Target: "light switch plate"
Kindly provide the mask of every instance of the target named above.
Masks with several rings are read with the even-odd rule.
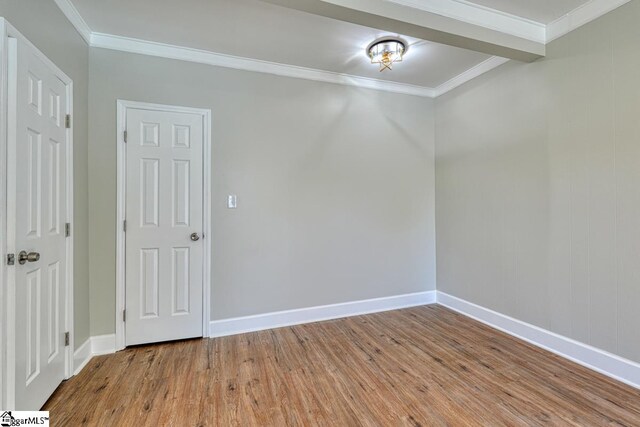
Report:
[[[237,197],[235,194],[232,194],[228,195],[227,205],[229,209],[235,209],[237,206]]]

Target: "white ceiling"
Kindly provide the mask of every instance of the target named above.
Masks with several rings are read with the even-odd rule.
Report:
[[[109,0],[73,0],[73,4],[93,31],[194,48],[220,53],[304,67],[429,87],[437,86],[488,58],[485,54],[405,37],[410,46],[404,62],[396,65],[391,72],[379,72],[377,67],[371,64],[365,54],[366,47],[373,40],[388,33],[374,29],[281,7],[254,0]]]
[[[304,8],[278,6],[279,1],[238,0],[55,0],[83,36],[92,45],[149,54],[157,49],[149,44],[141,51],[130,48],[137,42],[112,37],[117,36],[206,51],[213,53],[277,63],[309,70],[301,73],[289,66],[285,75],[316,79],[318,75],[309,76],[315,70],[337,73],[343,76],[324,80],[373,87],[361,78],[381,80],[387,90],[431,96],[436,96],[506,61],[474,51],[398,35],[406,40],[410,46],[404,62],[395,65],[393,71],[379,72],[377,66],[370,63],[364,49],[373,40],[389,33],[365,26],[374,21],[358,21],[361,25],[306,12]],[[383,0],[389,4],[415,8],[416,12],[427,11],[438,19],[452,19],[456,22],[483,27],[496,34],[523,37],[544,47],[544,41],[553,39],[630,0]],[[236,67],[223,58],[224,66],[270,73],[269,66],[246,67],[246,62]],[[580,19],[569,18],[547,25],[586,4],[580,11]],[[95,42],[101,37],[111,38],[107,44]],[[478,48],[471,43],[457,45]],[[165,55],[183,60],[181,55]],[[336,3],[348,0],[324,0]]]
[[[564,15],[589,2],[589,0],[471,0],[470,2],[476,4],[498,10],[510,14],[545,24],[549,24]]]

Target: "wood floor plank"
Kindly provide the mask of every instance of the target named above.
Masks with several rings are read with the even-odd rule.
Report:
[[[640,426],[640,391],[500,332],[440,306],[433,305],[214,339],[190,340],[130,348],[112,355],[95,357],[80,374],[62,384],[44,407],[51,412],[52,426],[160,425],[233,426],[469,426],[605,425]]]

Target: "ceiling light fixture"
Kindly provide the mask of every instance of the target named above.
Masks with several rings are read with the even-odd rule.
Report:
[[[392,71],[392,64],[395,62],[401,62],[407,50],[407,45],[401,39],[394,37],[384,37],[374,41],[368,46],[366,51],[372,63],[379,64],[381,72],[387,69]]]

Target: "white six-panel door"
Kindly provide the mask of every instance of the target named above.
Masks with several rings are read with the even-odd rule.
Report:
[[[14,272],[15,282],[15,409],[39,409],[65,377],[65,339],[66,293],[68,281],[65,226],[67,215],[67,152],[69,144],[65,121],[68,102],[67,87],[52,68],[43,61],[30,45],[19,39],[12,39],[12,57],[10,63],[10,111],[14,111],[10,118],[8,181],[9,218],[14,227],[8,227],[15,250]]]
[[[127,140],[126,145],[126,172],[125,295],[126,307],[125,338],[126,345],[131,345],[203,336],[203,273],[203,115],[128,108],[126,115]]]

